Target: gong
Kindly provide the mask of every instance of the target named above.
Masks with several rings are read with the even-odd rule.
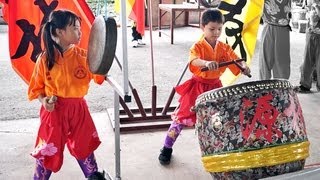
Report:
[[[88,47],[88,51],[87,58],[89,66],[90,71],[95,74],[106,75],[110,69],[114,60],[117,43],[117,27],[116,22],[113,18],[109,17],[105,17],[99,14],[95,19],[92,25],[90,32]]]

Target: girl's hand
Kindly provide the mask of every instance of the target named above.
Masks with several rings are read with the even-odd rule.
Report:
[[[209,70],[217,70],[219,68],[219,64],[217,62],[213,61],[207,61],[206,63],[205,61],[205,66],[208,67]]]
[[[52,112],[54,110],[55,106],[56,99],[54,99],[50,97],[41,97],[43,98],[39,99],[43,106],[47,111]]]

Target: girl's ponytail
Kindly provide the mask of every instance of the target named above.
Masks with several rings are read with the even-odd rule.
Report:
[[[44,49],[46,57],[47,63],[46,61],[47,67],[50,71],[51,70],[55,62],[55,48],[57,48],[61,54],[63,52],[62,48],[52,39],[52,32],[56,30],[53,23],[49,21],[44,25],[43,29],[43,33],[42,33],[44,45]]]
[[[43,28],[42,33],[44,45],[44,50],[46,57],[46,61],[47,67],[50,71],[51,70],[55,62],[54,47],[53,42],[54,42],[51,36],[51,31],[52,27],[51,26],[51,22],[46,22],[48,23],[45,23]]]

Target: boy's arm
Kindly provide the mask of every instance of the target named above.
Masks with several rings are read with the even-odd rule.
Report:
[[[192,59],[190,63],[194,66],[203,67],[208,67],[209,70],[214,70],[219,68],[219,66],[217,62],[215,61],[211,61],[203,60],[199,58],[197,58],[193,60]]]
[[[208,67],[209,70],[213,70],[218,68],[218,63],[212,60],[205,60],[200,58],[200,49],[201,49],[199,45],[195,44],[190,48],[189,62],[192,66],[203,67]]]

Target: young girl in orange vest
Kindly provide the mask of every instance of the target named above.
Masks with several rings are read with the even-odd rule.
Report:
[[[103,173],[98,172],[98,168],[93,151],[97,149],[101,142],[84,98],[88,91],[90,79],[94,79],[96,83],[101,84],[104,80],[104,76],[94,75],[90,73],[86,59],[87,55],[85,50],[76,46],[81,39],[80,18],[72,12],[67,10],[58,10],[51,13],[48,20],[44,25],[42,31],[42,35],[44,46],[44,50],[38,57],[35,68],[32,75],[28,90],[28,96],[29,100],[38,99],[42,105],[40,111],[40,125],[36,142],[35,148],[31,155],[36,158],[36,166],[34,176],[34,180],[43,179],[49,179],[51,173],[59,171],[62,165],[64,148],[66,143],[72,156],[76,158],[86,178],[91,179],[105,179]],[[56,100],[51,101],[50,97],[57,97]]]

